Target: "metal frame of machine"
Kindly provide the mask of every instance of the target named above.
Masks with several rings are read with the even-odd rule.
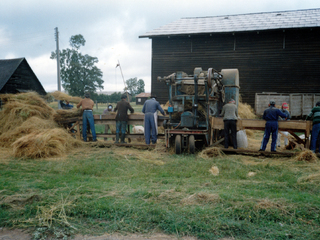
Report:
[[[165,77],[158,77],[158,80],[165,82],[168,87],[169,95],[169,105],[168,110],[169,116],[169,120],[164,122],[166,144],[167,148],[174,144],[176,153],[179,154],[184,150],[188,149],[189,153],[195,153],[197,142],[201,146],[209,146],[211,137],[210,118],[219,116],[225,99],[234,98],[238,104],[239,94],[239,73],[237,69],[224,69],[219,72],[211,68],[205,71],[199,67],[194,69],[194,75],[189,75],[180,71]]]

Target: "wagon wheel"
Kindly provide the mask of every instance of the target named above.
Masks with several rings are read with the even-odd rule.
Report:
[[[195,152],[195,139],[194,135],[190,135],[189,138],[189,153],[194,154]]]
[[[175,153],[177,154],[181,154],[181,135],[176,135],[175,140]]]

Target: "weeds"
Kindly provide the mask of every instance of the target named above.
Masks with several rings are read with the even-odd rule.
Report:
[[[114,149],[92,149],[90,154],[85,151],[66,160],[26,161],[11,160],[7,163],[0,164],[0,227],[35,228],[33,239],[45,239],[49,236],[59,239],[66,239],[75,233],[97,234],[106,232],[111,233],[147,233],[158,231],[179,236],[194,236],[200,239],[219,239],[225,237],[240,239],[319,239],[320,231],[319,168],[318,163],[304,163],[293,161],[282,162],[278,159],[261,160],[250,157],[237,157],[223,156],[215,158],[204,158],[185,155],[178,156],[162,155],[148,157],[150,161],[139,160],[140,150],[133,150],[129,153],[125,150],[118,152]],[[24,195],[18,205],[10,201],[20,194]],[[219,174],[212,175],[213,165],[219,170]]]

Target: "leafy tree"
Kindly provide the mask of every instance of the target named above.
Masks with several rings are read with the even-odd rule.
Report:
[[[127,80],[126,81],[127,89],[124,89],[125,91],[128,90],[128,91],[133,97],[137,94],[144,92],[144,87],[145,85],[143,80],[141,79],[137,80],[137,77],[133,78],[131,78]]]
[[[98,63],[98,58],[89,56],[88,54],[84,55],[79,51],[80,47],[85,45],[85,38],[80,34],[78,35],[71,36],[69,43],[70,43],[71,48],[63,49],[60,53],[60,61],[62,86],[70,95],[75,96],[83,96],[85,91],[92,93],[96,92],[97,89],[103,89],[102,71],[94,64]],[[50,58],[53,59],[57,58],[56,52],[52,52]]]
[[[116,103],[121,100],[121,97],[122,93],[120,92],[115,92],[110,95],[109,96],[109,102],[114,103]]]
[[[141,79],[138,80],[138,85],[136,94],[142,93],[145,92],[145,88],[144,90],[145,85],[144,81]]]

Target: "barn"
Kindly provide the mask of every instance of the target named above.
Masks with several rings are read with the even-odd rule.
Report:
[[[25,58],[19,58],[15,59],[10,59],[0,60],[0,94],[7,93],[12,93],[12,94],[31,91],[34,91],[41,95],[46,95],[46,91],[44,89],[42,85],[29,65]]]
[[[319,92],[320,86],[320,8],[303,10],[271,12],[205,17],[197,17],[183,18],[141,35],[138,37],[152,39],[152,50],[151,91],[158,96],[158,100],[163,104],[167,101],[168,91],[165,83],[156,81],[158,76],[166,76],[177,71],[183,71],[189,74],[193,74],[193,70],[196,66],[206,70],[211,67],[217,70],[232,68],[238,68],[240,77],[240,94],[243,101],[254,107],[255,99],[255,93],[267,92],[290,93],[312,93]]]
[[[151,96],[151,93],[141,93],[135,96],[136,100],[136,105],[143,105],[146,100]]]

